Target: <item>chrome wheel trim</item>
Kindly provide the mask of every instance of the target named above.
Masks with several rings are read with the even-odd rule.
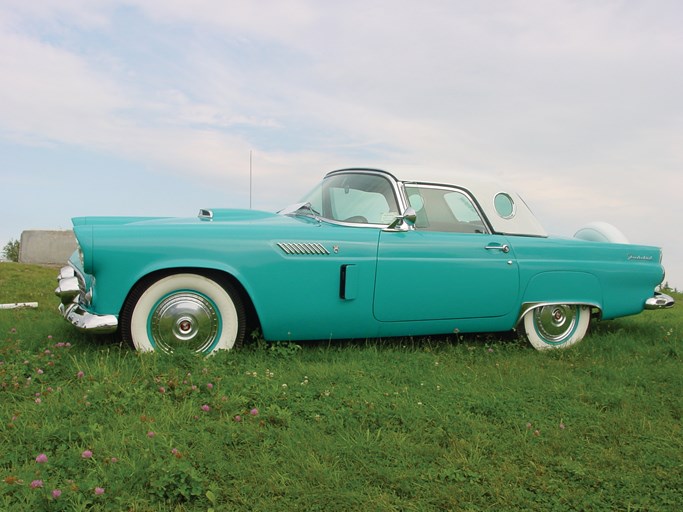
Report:
[[[537,306],[524,312],[523,324],[527,339],[536,350],[547,350],[564,349],[572,346],[582,340],[588,331],[591,318],[591,306],[583,304],[546,304]]]
[[[573,334],[576,329],[576,324],[579,313],[579,307],[565,304],[553,304],[548,306],[544,306],[534,309],[534,324],[536,328],[536,332],[548,343],[561,343]]]
[[[205,296],[196,292],[188,291],[178,291],[163,297],[151,310],[148,323],[149,338],[154,348],[170,354],[179,348],[183,348],[202,353],[210,353],[220,336],[221,326],[221,317],[215,304]]]
[[[556,344],[561,343],[573,334],[576,329],[579,312],[579,307],[574,305],[548,305],[537,308],[533,310],[533,316],[535,329],[539,336],[546,342],[550,344]]]
[[[228,283],[221,284],[207,276],[185,272],[163,276],[158,279],[149,278],[131,292],[131,297],[122,311],[121,333],[124,340],[131,342],[136,349],[143,352],[159,350],[167,352],[181,346],[178,340],[161,345],[153,337],[151,327],[151,319],[157,312],[165,311],[160,306],[166,301],[173,302],[170,298],[181,294],[194,296],[191,307],[200,311],[209,311],[208,315],[212,317],[214,311],[219,321],[217,332],[213,343],[204,343],[184,340],[183,346],[192,351],[192,344],[201,347],[195,351],[207,355],[213,354],[220,350],[229,350],[239,345],[244,338],[246,315],[238,292]],[[203,337],[206,342],[211,335],[204,335],[207,329],[198,327],[194,319],[189,320],[182,312],[171,314],[169,309],[166,316],[174,318],[177,332],[181,334],[180,338],[187,338],[192,332],[199,331],[199,337],[196,333],[192,339],[199,340]]]

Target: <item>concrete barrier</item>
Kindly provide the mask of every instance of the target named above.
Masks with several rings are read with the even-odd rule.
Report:
[[[52,265],[64,265],[78,245],[72,230],[64,231],[31,230],[22,232],[19,259],[21,263]]]

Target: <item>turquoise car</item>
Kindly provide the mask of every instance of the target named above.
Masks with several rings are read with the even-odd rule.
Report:
[[[457,185],[400,180],[390,173],[372,169],[345,169],[331,172],[299,202],[276,213],[234,209],[203,209],[193,218],[79,217],[72,220],[79,247],[61,271],[56,294],[61,298],[60,313],[77,328],[92,333],[117,332],[138,350],[172,352],[182,346],[204,354],[239,346],[251,328],[259,328],[265,340],[308,340],[365,338],[522,330],[535,349],[565,348],[583,339],[592,317],[610,319],[674,305],[672,297],[654,291],[664,278],[660,248],[629,244],[613,226],[597,223],[579,231],[574,238],[549,237],[520,196],[497,183],[462,183]]]

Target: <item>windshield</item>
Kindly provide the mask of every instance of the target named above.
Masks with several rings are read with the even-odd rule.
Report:
[[[338,174],[327,177],[310,192],[302,198],[301,202],[310,204],[310,209],[316,212],[322,218],[336,221],[363,224],[374,224],[389,225],[399,214],[395,194],[391,182],[383,176],[372,174],[356,173]]]

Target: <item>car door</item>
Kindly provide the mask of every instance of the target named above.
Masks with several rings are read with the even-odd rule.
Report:
[[[415,229],[407,231],[384,231],[380,234],[373,310],[376,318],[384,322],[501,317],[508,314],[518,307],[519,274],[513,251],[507,236],[491,233],[474,203],[464,191],[450,187],[414,185],[405,187],[409,201],[417,214]]]

